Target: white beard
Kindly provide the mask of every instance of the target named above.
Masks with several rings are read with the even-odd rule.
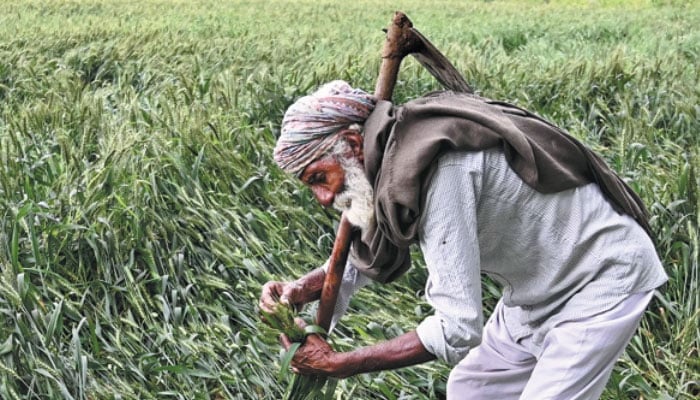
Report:
[[[373,189],[365,175],[364,171],[359,162],[353,159],[348,159],[344,157],[340,157],[340,162],[344,169],[345,177],[345,190],[339,194],[335,196],[333,207],[338,210],[344,213],[350,223],[364,231],[374,224],[374,202]]]

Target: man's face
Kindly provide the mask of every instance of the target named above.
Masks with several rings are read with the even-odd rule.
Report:
[[[332,206],[345,214],[351,224],[365,230],[374,222],[373,195],[372,187],[366,177],[361,163],[357,158],[346,153],[344,154],[334,154],[318,160],[310,164],[301,175],[301,180],[308,185],[321,205],[325,207]]]
[[[345,188],[345,172],[339,160],[333,156],[329,156],[318,160],[308,165],[303,172],[300,178],[311,190],[321,205],[325,207],[331,206],[334,202],[336,195],[342,192]]]

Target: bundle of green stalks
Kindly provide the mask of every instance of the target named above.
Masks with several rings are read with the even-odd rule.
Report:
[[[280,381],[289,376],[290,364],[295,352],[303,343],[306,337],[311,334],[324,333],[323,329],[317,325],[308,325],[302,327],[296,323],[295,318],[299,315],[292,306],[282,303],[278,303],[273,312],[260,311],[267,324],[278,333],[285,334],[292,344],[282,357],[280,371]],[[308,400],[331,399],[335,391],[337,381],[324,376],[292,374],[284,398],[286,400]]]

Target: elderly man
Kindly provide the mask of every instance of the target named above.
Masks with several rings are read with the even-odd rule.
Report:
[[[472,95],[443,92],[429,95],[399,106],[380,100],[341,81],[334,81],[294,103],[284,115],[281,134],[274,153],[277,164],[307,185],[321,204],[342,210],[362,232],[353,242],[334,322],[344,312],[351,295],[371,280],[389,283],[410,268],[409,245],[419,243],[429,272],[424,295],[435,311],[410,332],[382,343],[345,353],[335,352],[319,336],[309,336],[291,361],[296,372],[340,377],[408,366],[438,358],[454,365],[447,384],[448,399],[594,399],[600,396],[616,361],[633,335],[654,290],[667,279],[650,238],[644,205],[625,183],[611,171],[599,157],[555,126],[518,107]],[[322,266],[294,282],[268,282],[263,289],[259,307],[270,311],[277,300],[299,306],[319,298],[325,272]],[[480,273],[485,273],[503,285],[503,295],[487,322],[483,325]]]

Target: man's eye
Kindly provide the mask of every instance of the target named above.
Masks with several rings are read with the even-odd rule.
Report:
[[[308,183],[311,184],[316,184],[323,183],[325,180],[325,174],[321,173],[315,173],[309,178]]]

